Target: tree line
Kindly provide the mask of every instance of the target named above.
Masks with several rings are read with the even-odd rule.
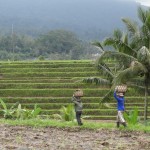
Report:
[[[32,37],[27,35],[13,33],[9,35],[0,35],[0,59],[3,60],[20,60],[39,59],[39,58],[51,60],[52,59],[76,59],[74,60],[81,59],[86,59],[91,58],[91,55],[98,52],[99,51],[88,43],[79,39],[76,34],[70,31],[59,29],[61,30],[52,30],[46,33],[40,35],[36,37]]]

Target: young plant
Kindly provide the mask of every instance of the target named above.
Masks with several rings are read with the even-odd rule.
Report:
[[[24,109],[21,108],[21,104],[19,104],[18,107],[15,112],[16,112],[16,118],[19,119],[24,119],[22,120],[28,119],[32,119],[37,117],[41,111],[41,108],[37,107],[37,104],[34,105],[34,109],[33,110],[29,110],[24,108]]]
[[[135,106],[134,110],[130,111],[127,115],[126,111],[124,114],[125,119],[128,123],[129,124],[135,125],[136,124],[139,122],[138,112],[138,108],[136,107]]]
[[[10,109],[8,109],[6,103],[1,99],[0,98],[0,102],[3,108],[3,110],[2,110],[4,114],[3,114],[5,119],[12,119],[14,116],[15,110],[14,107],[19,103],[16,103],[13,105],[12,106]]]
[[[26,110],[21,108],[21,104],[18,104],[18,106],[16,110],[15,111],[15,116],[16,114],[15,118],[18,119],[24,119],[25,117],[25,112]]]
[[[65,107],[66,106],[62,106],[62,108],[60,110],[60,115],[62,119],[62,120],[67,121],[74,121],[75,117],[75,113],[74,108],[72,104],[69,104],[69,105]]]
[[[35,118],[40,114],[41,110],[41,108],[36,106],[38,105],[36,104],[35,103],[34,108],[30,113],[29,118]]]
[[[34,109],[32,110],[31,110],[24,108],[24,110],[21,106],[21,104],[18,104],[18,102],[13,105],[12,106],[12,107],[8,109],[6,103],[3,103],[5,102],[1,99],[0,98],[0,102],[3,108],[3,110],[2,110],[4,114],[3,114],[5,119],[20,119],[24,120],[27,119],[31,119],[35,118],[40,114],[41,110],[41,108],[37,107],[37,104],[34,105]],[[17,106],[17,108],[14,107]]]

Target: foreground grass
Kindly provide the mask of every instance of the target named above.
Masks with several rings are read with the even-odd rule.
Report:
[[[53,127],[66,128],[70,127],[68,128],[73,128],[78,127],[77,123],[75,122],[66,122],[59,120],[42,119],[36,119],[20,120],[12,120],[0,119],[0,124],[15,125],[34,126],[32,127]],[[84,125],[79,128],[88,129],[92,129],[109,128],[114,128],[114,124],[112,123],[97,123],[89,121],[84,121]]]
[[[99,129],[116,129],[116,125],[114,120],[114,122],[106,122],[106,123],[99,121],[101,122],[84,121],[84,125],[80,127],[79,128],[76,122],[66,122],[57,120],[43,119],[37,119],[21,120],[12,120],[0,119],[0,124],[10,125],[14,126],[21,125],[25,126],[40,127],[49,127],[66,128],[73,128],[90,129],[96,130]],[[146,126],[142,124],[139,124],[135,125],[128,125],[128,127],[126,128],[122,127],[118,128],[121,130],[130,131],[140,131],[146,133],[150,133],[150,126]]]

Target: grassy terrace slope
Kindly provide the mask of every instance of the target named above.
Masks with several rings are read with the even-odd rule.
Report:
[[[71,99],[73,92],[76,88],[81,88],[84,92],[84,97],[82,98],[84,105],[84,110],[83,114],[90,116],[90,119],[115,119],[116,113],[116,104],[114,99],[111,103],[111,107],[109,109],[103,108],[99,108],[99,101],[102,96],[108,91],[108,88],[99,85],[82,83],[82,78],[97,76],[101,76],[94,66],[94,61],[45,61],[43,62],[0,62],[0,96],[10,107],[14,103],[18,101],[22,104],[23,107],[29,108],[33,108],[34,104],[37,103],[42,109],[42,114],[48,114],[59,113],[59,109],[64,105],[71,103]],[[134,106],[138,106],[140,111],[140,115],[143,116],[144,104],[144,97],[138,94],[138,92],[130,89],[126,96],[126,109],[130,110],[134,108]]]

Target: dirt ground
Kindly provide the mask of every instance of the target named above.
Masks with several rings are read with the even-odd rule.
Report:
[[[150,134],[146,134],[138,132],[132,132],[122,131],[115,129],[110,130],[102,129],[94,131],[92,130],[81,130],[79,126],[73,129],[68,128],[64,129],[54,128],[49,127],[45,128],[38,128],[19,126],[0,125],[0,150],[149,150],[150,148]]]

